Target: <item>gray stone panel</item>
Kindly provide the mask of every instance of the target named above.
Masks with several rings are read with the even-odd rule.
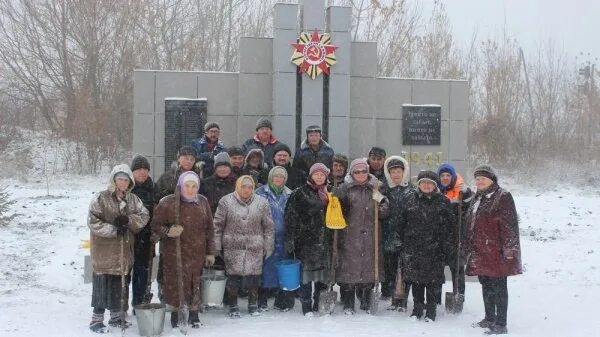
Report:
[[[152,158],[148,158],[149,162],[150,162],[151,168],[150,172],[154,181],[157,181],[160,176],[164,171],[165,173],[164,161],[164,157],[162,156],[157,156]]]
[[[321,76],[317,77],[315,80],[311,80],[306,74],[302,74],[302,114],[304,120],[304,116],[318,116],[321,118],[323,111],[323,77]]]
[[[165,113],[155,114],[155,123],[154,127],[155,139],[155,149],[154,156],[163,156],[164,158],[165,152]],[[164,112],[164,102],[162,109]]]
[[[297,66],[290,61],[293,53],[293,49],[292,44],[296,43],[299,35],[295,28],[291,30],[275,30],[273,41],[273,68],[275,72],[286,72],[293,73],[297,72]]]
[[[329,31],[336,32],[349,32],[351,28],[352,14],[352,7],[340,6],[331,6],[327,8],[327,27]]]
[[[401,155],[402,145],[402,120],[377,120],[377,129],[376,142],[377,146],[383,147],[389,155],[393,154],[397,155]]]
[[[280,29],[289,29],[296,30],[298,23],[298,4],[280,3],[275,3],[274,8],[273,25],[275,30]]]
[[[350,127],[350,117],[330,117],[329,122],[329,129],[328,142],[333,148],[336,153],[340,153],[348,155],[349,151],[350,141],[350,135],[349,131]]]
[[[280,141],[288,145],[292,151],[295,151],[295,116],[283,116],[279,115],[273,117],[274,134]]]
[[[150,114],[154,113],[154,100],[148,98],[154,97],[155,92],[155,72],[151,71],[134,71],[134,114]]]
[[[236,99],[238,96],[238,73],[232,73],[198,72],[198,92],[197,97],[205,97],[208,101],[208,116],[227,115],[236,115],[238,111],[238,100]]]
[[[376,145],[376,121],[372,119],[350,118],[350,151],[349,155],[351,158],[366,157],[370,148]]]
[[[378,71],[377,66],[378,62],[377,57],[377,42],[352,42],[351,47],[351,76],[368,77],[376,77]]]
[[[377,106],[376,79],[374,78],[351,77],[351,98],[350,111],[351,117],[371,118],[376,115]]]
[[[273,115],[295,116],[296,112],[296,72],[291,73],[274,73],[273,76]]]
[[[348,32],[332,32],[331,35],[332,40],[332,44],[338,47],[335,52],[337,63],[333,65],[330,69],[331,74],[350,74],[351,56],[351,34]]]
[[[471,187],[472,190],[476,189],[475,188],[474,183],[474,179],[472,175],[471,176],[472,172],[468,172],[468,165],[466,161],[462,160],[458,160],[454,161],[451,161],[451,164],[455,167],[456,171],[462,175],[465,183],[466,185]]]
[[[239,46],[240,56],[239,58],[240,62],[240,73],[271,73],[273,66],[273,38],[261,38],[241,37]]]
[[[133,119],[134,126],[133,131],[133,140],[132,149],[133,153],[140,154],[146,156],[150,155],[150,156],[154,155],[154,114],[134,114]]]
[[[309,31],[311,32],[316,29],[322,31],[324,30],[325,26],[325,9],[324,4],[326,3],[322,0],[300,0],[302,15],[302,26],[304,31]]]
[[[469,87],[467,81],[450,81],[450,108],[449,110],[450,120],[466,120],[470,117],[469,108]]]
[[[449,120],[449,108],[450,86],[449,81],[437,80],[413,80],[412,103],[415,104],[431,104],[440,105],[442,108],[442,120]]]
[[[411,104],[412,81],[407,79],[377,78],[377,87],[376,91],[377,97],[377,117],[385,119],[402,119],[402,104]]]
[[[468,129],[466,121],[450,121],[450,142],[448,159],[452,162],[456,160],[465,160],[467,153],[467,139]]]
[[[156,85],[155,108],[155,113],[160,114],[164,114],[165,109],[164,98],[169,97],[198,98],[198,90],[197,83],[199,74],[195,72],[156,72]]]
[[[272,105],[272,95],[273,93],[271,89],[272,81],[272,76],[269,74],[247,74],[241,73],[239,76],[239,113],[243,115],[271,115],[273,106]],[[214,103],[209,100],[210,104]]]
[[[350,95],[351,91],[350,86],[350,75],[331,74],[329,78],[329,117],[340,116],[350,116]]]

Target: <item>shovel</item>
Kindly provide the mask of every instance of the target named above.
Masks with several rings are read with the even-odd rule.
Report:
[[[379,280],[379,218],[378,220],[379,212],[379,205],[377,201],[373,199],[374,205],[374,275],[375,284],[369,295],[369,305],[370,307],[368,311],[371,315],[375,315],[378,313],[379,305],[379,299],[381,295],[381,290]],[[378,189],[378,186],[374,187]]]
[[[462,230],[462,192],[460,192],[458,198],[458,221],[457,240],[456,267],[453,279],[453,292],[445,292],[445,304],[446,312],[454,314],[457,314],[462,312],[464,300],[464,294],[459,294],[458,289],[458,282],[460,263],[461,242]]]
[[[183,281],[183,271],[181,251],[181,244],[180,237],[176,237],[176,255],[177,271],[178,287],[179,297],[178,320],[178,324],[180,331],[183,335],[187,335],[188,329],[188,324],[189,312],[185,298],[184,294]],[[179,189],[176,189],[175,214],[175,220],[176,224],[180,224],[180,202]]]
[[[319,309],[319,314],[324,315],[331,314],[334,312],[338,294],[337,292],[332,289],[335,283],[335,275],[337,256],[337,246],[338,232],[335,228],[333,231],[333,242],[331,264],[331,281],[329,285],[329,289],[321,292],[320,296]]]

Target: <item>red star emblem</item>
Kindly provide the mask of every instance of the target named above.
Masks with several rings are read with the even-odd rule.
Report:
[[[290,61],[299,67],[299,72],[306,72],[312,80],[322,73],[329,74],[329,68],[336,63],[335,51],[337,47],[331,44],[331,39],[329,33],[319,34],[318,30],[316,30],[311,34],[304,32],[301,33],[298,39],[298,43],[292,44],[294,52]]]

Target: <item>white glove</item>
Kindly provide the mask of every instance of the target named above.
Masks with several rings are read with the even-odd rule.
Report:
[[[181,225],[174,225],[170,227],[168,233],[167,231],[167,236],[171,238],[176,238],[180,236],[184,229]]]
[[[384,198],[384,197],[382,193],[374,189],[372,199],[378,202],[379,204]]]

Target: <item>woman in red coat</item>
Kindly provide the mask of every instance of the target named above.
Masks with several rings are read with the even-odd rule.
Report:
[[[467,244],[467,275],[477,275],[481,284],[485,309],[485,318],[473,326],[490,329],[485,334],[507,334],[506,317],[508,301],[507,277],[522,273],[518,222],[518,218],[513,198],[509,192],[499,187],[497,181],[497,176],[493,168],[487,165],[480,165],[475,170],[474,174],[477,189],[477,193],[471,202],[467,215],[466,224],[468,229]]]

